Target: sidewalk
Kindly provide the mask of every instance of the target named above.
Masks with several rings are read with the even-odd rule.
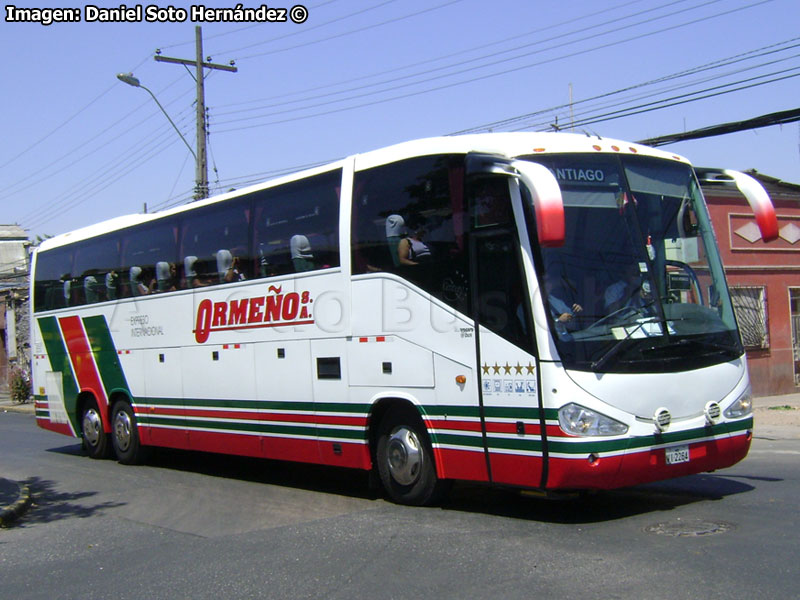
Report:
[[[17,404],[12,402],[7,392],[0,392],[0,413],[5,412],[10,412],[31,414],[35,413],[34,401],[32,399],[23,404]]]

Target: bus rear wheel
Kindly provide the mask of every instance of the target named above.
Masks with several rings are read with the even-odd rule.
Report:
[[[84,403],[81,419],[81,425],[82,445],[88,456],[94,459],[100,459],[107,458],[110,454],[109,436],[104,431],[101,414],[96,401],[92,397]]]
[[[434,462],[432,448],[424,425],[416,412],[405,408],[392,408],[380,423],[376,453],[378,472],[383,486],[391,500],[400,504],[415,505],[430,505],[440,500],[446,491],[448,482],[438,479]]]
[[[112,443],[118,461],[122,464],[139,464],[146,458],[145,449],[140,442],[135,415],[131,406],[127,401],[119,400],[114,405],[112,416]]]

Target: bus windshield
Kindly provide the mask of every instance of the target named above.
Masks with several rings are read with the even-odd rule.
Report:
[[[550,327],[565,368],[603,372],[671,372],[698,368],[736,359],[743,351],[708,213],[692,168],[674,161],[638,156],[573,154],[527,157],[548,167],[561,185],[565,208],[566,240],[560,248],[541,248],[540,282]],[[533,240],[536,231],[529,227]]]

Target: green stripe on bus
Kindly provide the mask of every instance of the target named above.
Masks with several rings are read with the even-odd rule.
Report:
[[[222,420],[173,419],[147,415],[138,415],[137,418],[142,425],[160,425],[177,429],[222,431],[263,434],[292,435],[313,438],[319,436],[358,440],[364,440],[364,430],[355,430],[332,428],[318,428],[312,425],[299,425],[257,422],[238,422]]]
[[[66,412],[75,431],[80,431],[76,409],[79,389],[72,370],[68,353],[55,316],[50,316],[37,319],[52,371],[62,373],[62,391]]]
[[[677,432],[607,441],[591,441],[561,442],[550,437],[548,444],[549,451],[557,453],[570,454],[583,454],[609,452],[632,449],[663,446],[680,442],[693,442],[705,438],[728,434],[752,428],[752,418],[739,422],[718,424],[714,426]]]
[[[84,325],[105,390],[106,395],[109,399],[111,394],[116,391],[123,391],[131,398],[130,390],[120,363],[119,358],[104,315],[90,316],[83,319]]]
[[[189,407],[215,409],[244,409],[274,411],[292,411],[308,413],[332,412],[366,416],[371,408],[368,404],[337,403],[325,402],[316,403],[305,401],[277,401],[255,400],[182,398],[145,397],[139,399],[139,404],[174,407]]]
[[[461,435],[453,433],[434,433],[430,433],[431,442],[434,444],[443,445],[441,444],[483,448],[483,440],[481,436],[473,436]]]
[[[477,406],[431,406],[428,405],[421,407],[425,416],[432,417],[472,417],[476,418],[480,416],[479,410]]]

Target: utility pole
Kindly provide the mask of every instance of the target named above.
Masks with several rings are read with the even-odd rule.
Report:
[[[196,26],[196,51],[195,60],[183,59],[161,56],[158,50],[154,60],[162,62],[181,64],[187,67],[190,65],[195,67],[196,93],[196,105],[197,109],[196,124],[197,137],[196,166],[196,184],[194,197],[196,200],[208,197],[208,173],[206,139],[207,135],[204,90],[204,69],[214,69],[232,72],[238,72],[237,67],[233,66],[233,61],[228,65],[216,64],[203,61],[202,38],[202,30],[200,26]]]

